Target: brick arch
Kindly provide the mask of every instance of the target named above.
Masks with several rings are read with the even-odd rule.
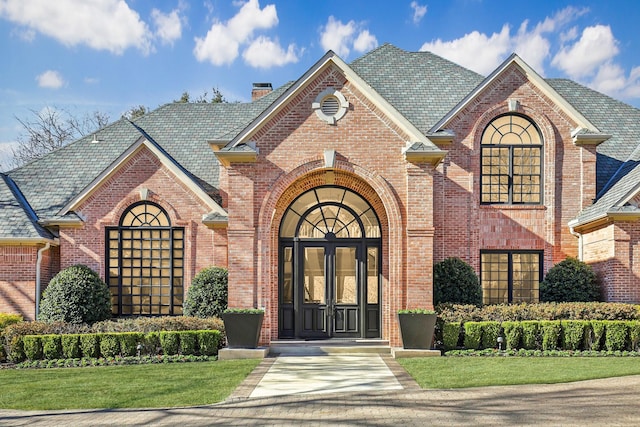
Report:
[[[554,126],[545,115],[540,114],[537,110],[532,108],[525,104],[520,104],[517,111],[510,111],[507,105],[502,103],[485,111],[477,120],[471,133],[474,141],[473,149],[479,151],[482,134],[490,122],[501,115],[513,113],[525,116],[535,123],[541,133],[543,141],[543,145],[546,151],[548,146],[552,150],[555,146],[556,140]]]
[[[147,198],[143,199],[139,192],[131,194],[119,201],[117,205],[110,211],[109,215],[100,221],[101,225],[108,227],[111,226],[118,226],[120,219],[125,211],[133,204],[144,200],[155,203],[163,208],[167,213],[170,219],[172,226],[185,226],[187,223],[181,219],[175,208],[168,202],[153,192],[149,191]]]
[[[307,191],[317,187],[327,185],[327,173],[334,173],[330,184],[347,188],[361,195],[372,207],[376,213],[380,222],[382,241],[382,313],[389,313],[388,308],[398,304],[400,290],[398,285],[402,282],[401,258],[402,244],[403,214],[396,194],[383,178],[376,173],[343,160],[336,160],[333,168],[329,169],[324,167],[323,159],[312,159],[280,177],[272,186],[259,208],[257,233],[258,251],[261,255],[257,279],[260,284],[259,306],[264,306],[268,309],[265,315],[266,333],[270,334],[270,339],[276,339],[278,331],[277,313],[278,309],[278,260],[279,226],[286,210],[296,197]],[[389,318],[384,318],[382,324],[382,336],[388,336],[390,327]],[[389,250],[390,246],[394,248],[393,255]]]

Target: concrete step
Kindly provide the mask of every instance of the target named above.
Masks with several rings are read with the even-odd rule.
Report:
[[[269,354],[276,356],[294,356],[292,355],[305,356],[335,354],[391,354],[391,349],[387,340],[357,339],[359,340],[279,340],[271,342]]]

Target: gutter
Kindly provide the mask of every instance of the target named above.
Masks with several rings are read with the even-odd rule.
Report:
[[[579,261],[583,261],[583,235],[575,230],[574,226],[570,225],[569,230],[572,235],[578,238],[578,259]]]
[[[50,246],[51,246],[50,242],[46,242],[45,246],[39,249],[37,253],[36,270],[36,278],[35,301],[35,320],[38,320],[39,311],[40,305],[41,283],[41,268],[42,256],[45,251],[49,250]]]

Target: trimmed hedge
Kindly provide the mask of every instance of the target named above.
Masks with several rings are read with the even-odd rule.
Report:
[[[17,357],[12,361],[16,362],[40,360],[91,358],[107,358],[158,355],[157,354],[191,356],[216,356],[223,342],[223,336],[220,331],[210,330],[199,330],[197,331],[174,331],[152,332],[147,334],[137,333],[107,333],[71,335],[27,335],[20,338],[21,357]],[[147,348],[157,348],[153,346],[144,346],[145,341],[155,343],[157,339],[161,345],[160,353],[156,351],[149,353],[143,350]],[[137,344],[142,346],[138,356]]]
[[[446,339],[444,343],[445,350],[455,349],[459,342],[463,342],[466,349],[471,350],[494,349],[498,347],[497,337],[502,336],[506,345],[505,350],[560,351],[600,351],[605,350],[609,352],[640,351],[640,320],[626,321],[572,321],[546,320],[536,321],[476,322],[472,321],[464,323],[461,328],[460,322],[449,322],[444,324],[443,328]]]

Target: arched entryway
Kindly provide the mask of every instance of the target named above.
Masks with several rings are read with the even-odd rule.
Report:
[[[284,214],[279,233],[279,338],[379,338],[381,334],[380,298],[381,244],[381,232],[379,220],[371,205],[361,196],[346,188],[335,186],[324,186],[307,191],[295,199]]]

